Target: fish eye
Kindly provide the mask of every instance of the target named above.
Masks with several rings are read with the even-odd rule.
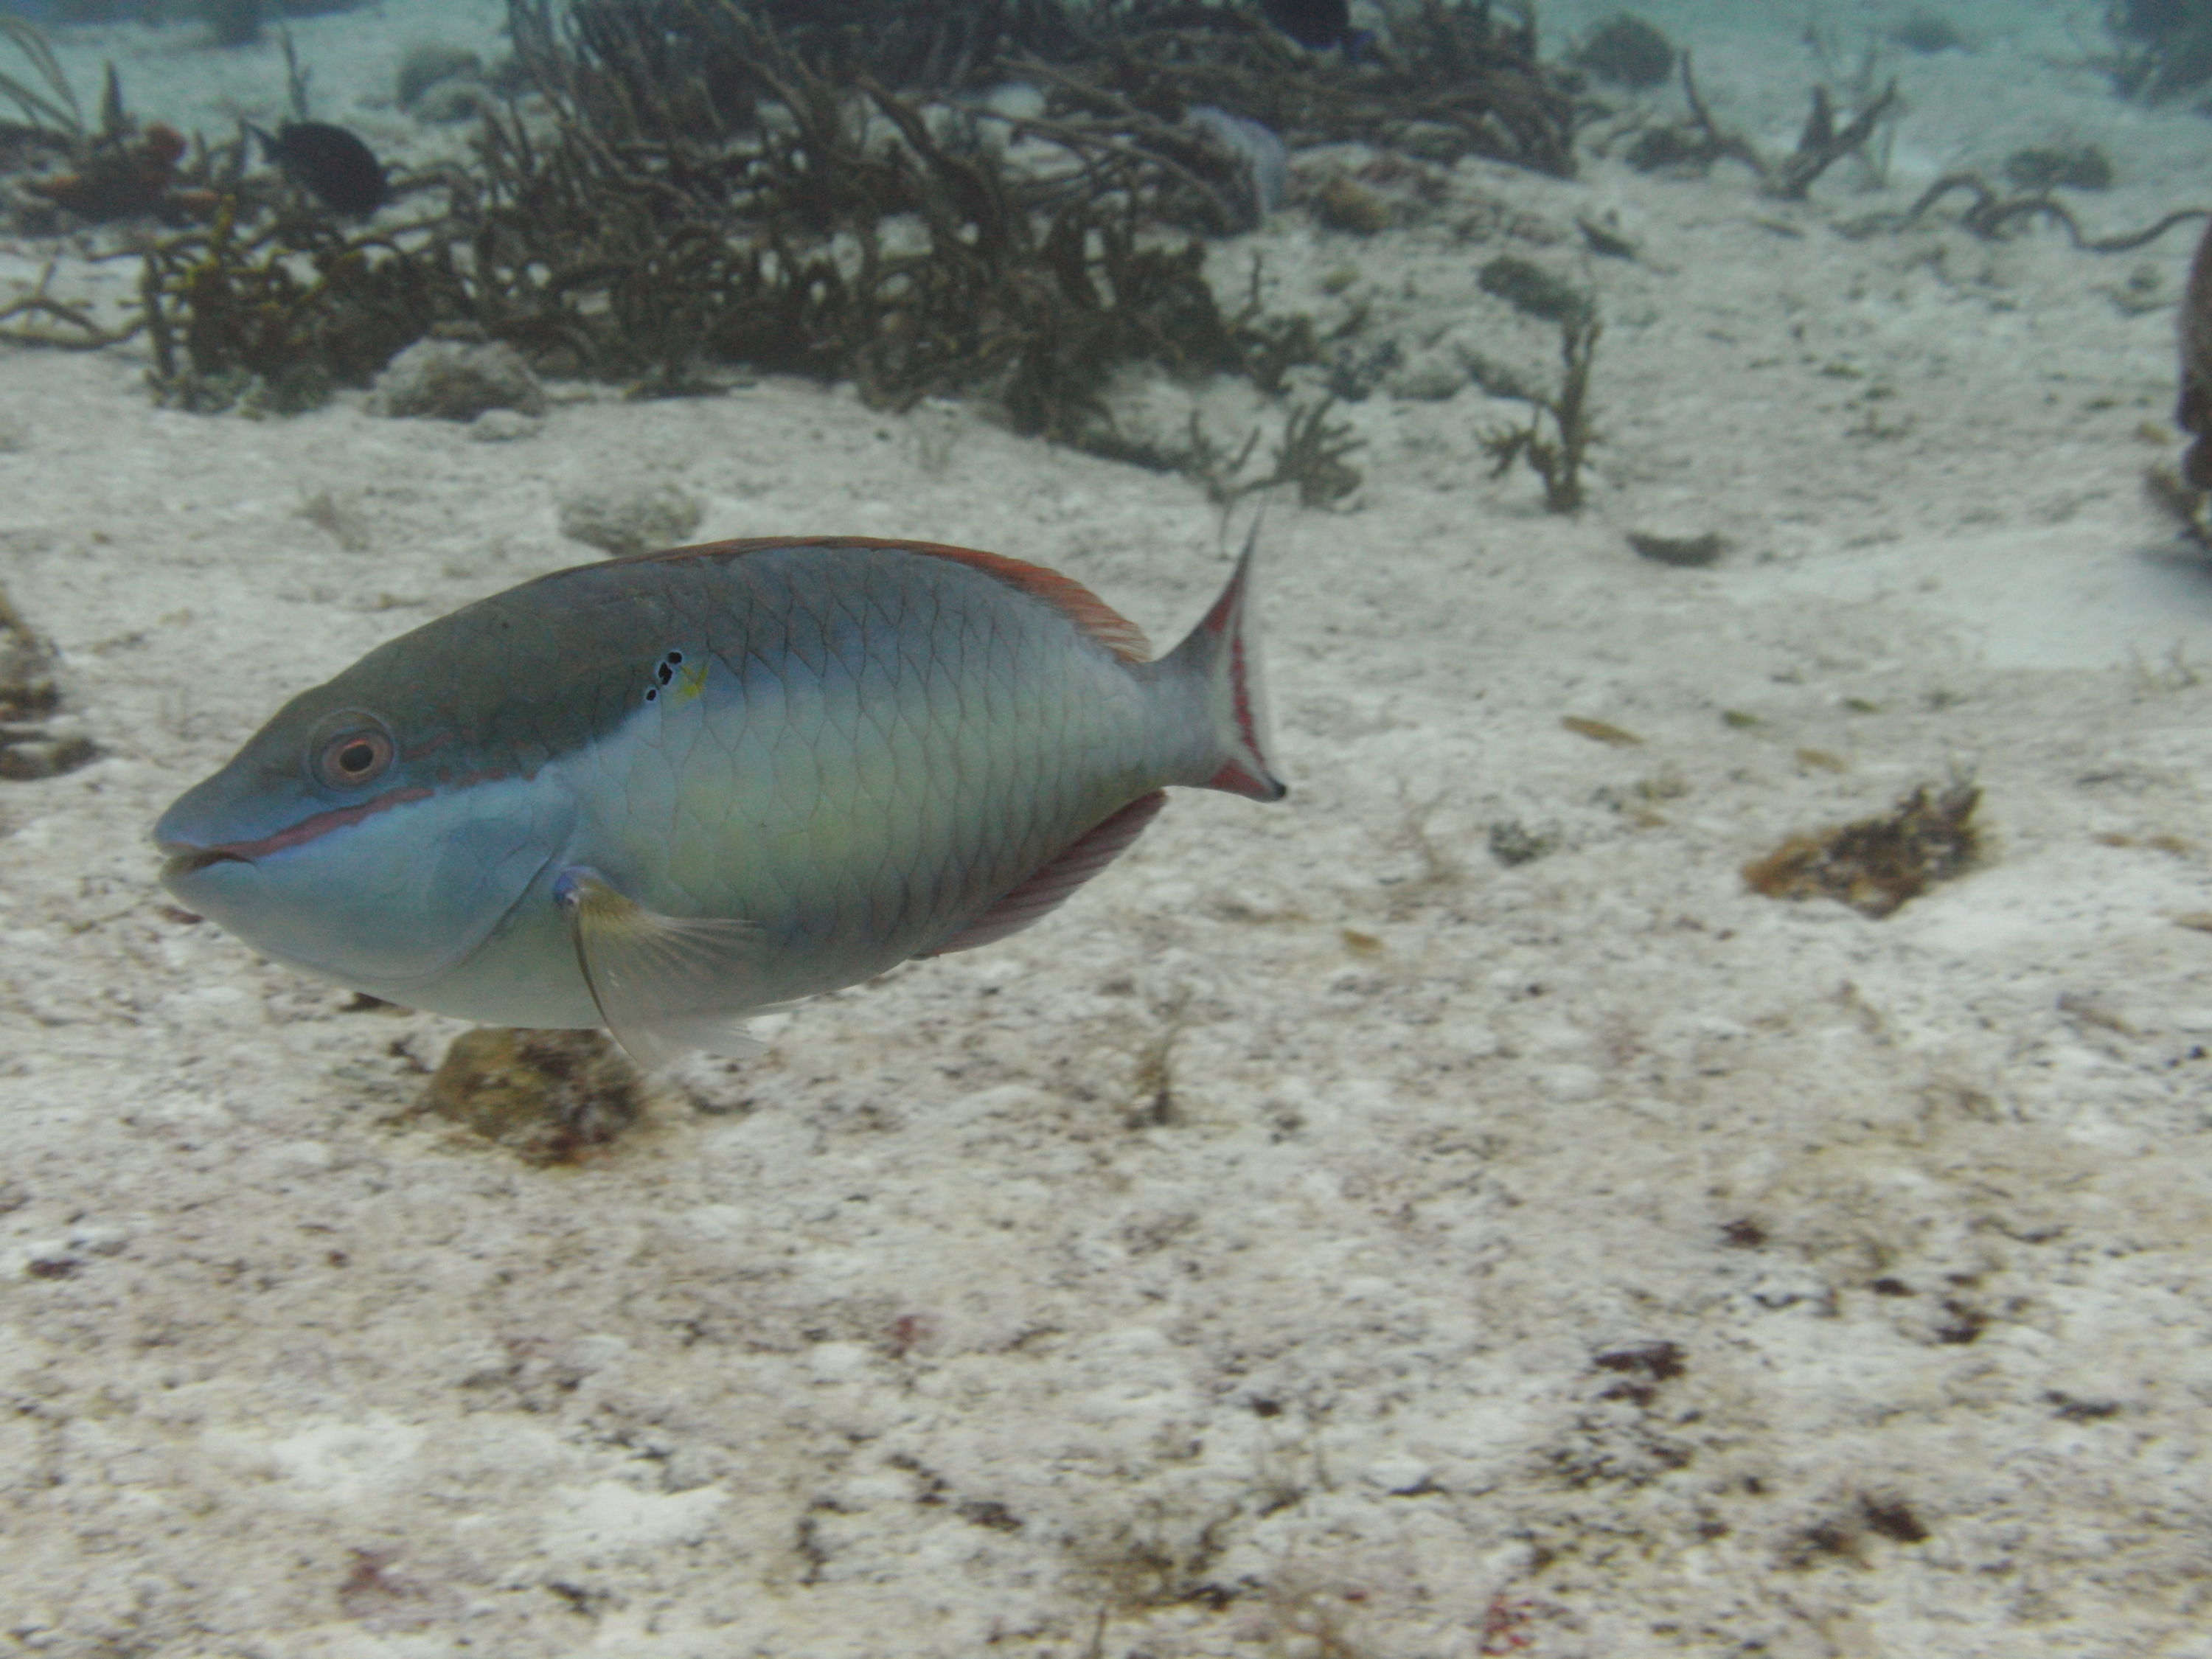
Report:
[[[342,790],[356,789],[385,775],[397,757],[397,746],[386,726],[374,716],[357,711],[348,711],[324,720],[310,749],[310,763],[317,781],[327,787]]]

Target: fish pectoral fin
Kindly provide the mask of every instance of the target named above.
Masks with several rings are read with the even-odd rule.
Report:
[[[999,940],[1036,923],[1067,900],[1081,886],[1131,846],[1167,801],[1165,791],[1156,790],[1129,803],[1106,818],[947,938],[919,955],[936,956],[973,948]]]
[[[755,993],[764,951],[761,929],[744,921],[671,916],[645,909],[590,869],[564,871],[554,891],[568,921],[580,967],[602,1018],[613,1037],[640,1066],[649,1070],[695,1048],[735,1058],[757,1053],[762,1046],[742,1025],[746,1018],[769,1010]]]

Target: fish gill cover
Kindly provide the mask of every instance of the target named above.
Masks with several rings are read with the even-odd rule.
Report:
[[[1112,448],[1097,394],[1112,368],[1132,362],[1247,375],[1272,392],[1286,367],[1319,355],[1309,322],[1220,305],[1202,272],[1207,237],[1252,222],[1254,162],[1190,113],[1208,107],[1264,125],[1291,147],[1352,139],[1389,147],[1417,130],[1426,155],[1479,155],[1559,173],[1571,170],[1572,82],[1540,63],[1531,18],[1463,0],[1423,0],[1394,9],[1388,34],[1358,53],[1307,52],[1254,9],[1201,0],[987,0],[929,7],[879,0],[508,0],[515,58],[465,163],[393,178],[393,205],[356,227],[252,165],[243,140],[204,144],[156,169],[150,208],[173,232],[108,255],[143,261],[137,312],[122,332],[149,334],[157,396],[188,409],[311,407],[335,384],[360,384],[424,334],[508,342],[544,371],[629,381],[646,392],[688,390],[723,364],[851,380],[884,407],[970,389],[994,394],[1018,429]],[[144,140],[118,99],[102,131],[46,134],[75,175],[110,154],[135,167]],[[96,345],[122,336],[47,305],[47,342]],[[295,112],[304,118],[304,76],[294,65]]]

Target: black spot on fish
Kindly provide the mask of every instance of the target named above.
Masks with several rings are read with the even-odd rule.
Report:
[[[1261,0],[1261,9],[1271,23],[1300,44],[1316,50],[1342,43],[1350,32],[1348,0]]]
[[[679,650],[672,650],[655,666],[654,676],[658,684],[647,688],[645,693],[645,700],[649,702],[656,701],[660,689],[670,684],[674,678],[674,670],[684,661],[684,654]]]
[[[275,136],[254,128],[271,161],[281,168],[292,182],[337,213],[365,216],[388,200],[389,188],[384,166],[362,140],[348,130],[326,123],[307,121],[283,124]]]

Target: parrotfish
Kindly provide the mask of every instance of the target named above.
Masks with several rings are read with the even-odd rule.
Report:
[[[903,961],[986,945],[1040,920],[1134,842],[1176,785],[1210,787],[1270,802],[1286,793],[1271,767],[1249,599],[1249,544],[1218,600],[1177,649],[1153,660],[1139,629],[1069,577],[1011,557],[928,543],[816,538],[719,542],[561,570],[482,600],[379,647],[328,684],[295,696],[221,770],[184,794],[155,825],[168,891],[268,956],[387,1000],[489,1024],[542,1028],[605,1027],[646,1066],[692,1048],[746,1053],[745,1017],[872,977]]]
[[[1261,0],[1261,11],[1270,23],[1304,46],[1318,51],[1341,45],[1348,62],[1358,64],[1375,37],[1371,31],[1352,27],[1348,0]]]
[[[279,167],[291,182],[337,214],[365,217],[389,200],[390,188],[385,167],[364,142],[347,129],[318,121],[289,121],[282,125],[274,137],[257,126],[250,129],[260,140],[270,162]]]
[[[1339,44],[1352,32],[1347,0],[1261,0],[1261,10],[1268,21],[1303,46],[1317,50]]]

